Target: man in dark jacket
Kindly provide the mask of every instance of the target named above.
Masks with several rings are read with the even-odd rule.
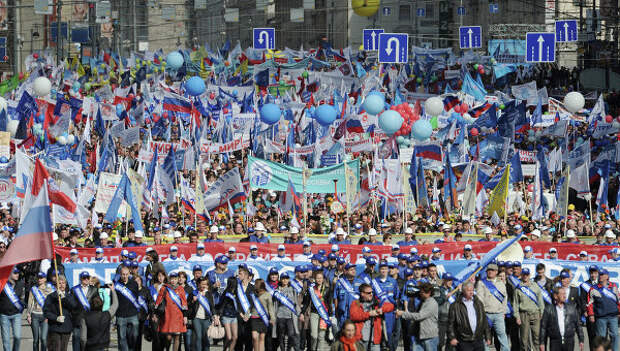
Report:
[[[67,288],[67,282],[65,276],[59,276],[57,283],[57,290],[53,292],[46,297],[43,309],[44,316],[48,322],[48,329],[47,350],[65,351],[67,347],[73,329],[73,325],[70,312],[79,306],[76,305],[77,301],[71,295]],[[59,305],[59,294],[61,299],[62,311]]]
[[[119,349],[123,351],[134,350],[138,333],[138,307],[139,305],[137,301],[138,297],[138,287],[134,280],[130,279],[129,269],[123,266],[120,271],[120,279],[115,285],[119,302],[118,303],[119,307],[116,316],[118,337]]]
[[[4,289],[0,294],[0,327],[3,345],[5,350],[10,349],[13,344],[13,350],[18,350],[20,345],[21,335],[21,315],[24,309],[24,282],[19,279],[20,271],[15,267],[10,275]]]
[[[450,345],[455,346],[457,351],[485,351],[485,339],[488,346],[491,339],[490,331],[483,304],[474,294],[474,284],[468,281],[462,285],[461,295],[456,300],[449,308],[449,327],[447,332]]]
[[[84,271],[79,274],[80,283],[72,288],[70,297],[75,300],[74,305],[76,306],[71,313],[72,324],[74,329],[73,331],[72,348],[73,351],[81,351],[80,336],[81,333],[80,328],[81,323],[80,322],[85,312],[90,311],[90,301],[92,297],[98,294],[97,289],[93,286],[90,285],[90,275],[88,271]]]
[[[580,350],[583,350],[584,335],[580,323],[580,317],[575,307],[577,305],[570,303],[565,303],[566,299],[566,288],[560,287],[554,290],[554,305],[546,305],[541,322],[540,341],[540,350],[544,351],[544,349],[548,338],[550,342],[549,347],[550,351],[570,351],[574,350],[574,341],[575,333],[577,333],[580,345]]]

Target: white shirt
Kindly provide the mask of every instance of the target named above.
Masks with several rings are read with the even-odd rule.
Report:
[[[214,261],[212,255],[206,253],[201,256],[197,254],[193,254],[188,260],[188,261],[201,262],[212,262]]]
[[[470,301],[464,298],[462,300],[465,306],[466,306],[469,323],[470,326],[473,333],[475,333],[477,325],[477,319],[473,297]]]
[[[264,259],[263,258],[259,256],[253,257],[249,255],[248,256],[246,259],[246,261],[254,262],[257,261],[264,261]]]
[[[174,257],[174,258],[171,256],[167,257],[163,262],[175,262],[179,259],[178,256]]]
[[[293,257],[295,257],[295,261],[300,262],[309,262],[311,261],[310,258],[312,255],[312,253],[308,254],[301,253],[303,254],[297,254]]]
[[[288,257],[284,256],[285,257],[281,257],[278,255],[270,260],[273,262],[289,262],[292,260]]]
[[[556,308],[558,324],[559,326],[559,330],[562,337],[563,338],[564,338],[565,330],[565,320],[564,322],[565,317],[564,310],[564,306],[555,305],[555,309]]]
[[[98,258],[92,258],[94,259],[90,262],[92,263],[109,263],[106,257],[103,257],[99,260],[96,259]]]

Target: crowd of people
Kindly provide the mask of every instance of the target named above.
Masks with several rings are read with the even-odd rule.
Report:
[[[67,350],[70,342],[72,350],[104,350],[110,347],[110,326],[115,323],[119,350],[141,350],[149,342],[153,350],[206,350],[216,342],[222,342],[224,350],[352,350],[396,350],[402,344],[403,350],[484,350],[486,345],[494,345],[496,350],[573,350],[589,342],[589,350],[618,350],[619,293],[617,284],[610,282],[608,269],[592,264],[589,268],[589,279],[578,286],[572,286],[573,272],[566,268],[555,278],[547,277],[545,263],[541,262],[531,271],[519,262],[494,261],[477,274],[455,286],[455,275],[445,271],[440,277],[433,259],[414,255],[394,255],[392,260],[377,261],[371,257],[366,258],[362,270],[340,257],[337,249],[328,254],[310,251],[309,263],[294,266],[294,273],[271,268],[266,276],[256,276],[245,261],[235,268],[229,267],[229,255],[218,256],[213,270],[205,271],[203,266],[196,263],[190,276],[183,270],[166,271],[155,250],[150,250],[146,265],[140,265],[128,255],[117,268],[114,281],[105,283],[83,270],[79,275],[79,284],[68,287],[61,258],[45,272],[38,271],[34,285],[24,282],[24,272],[16,267],[11,273],[6,287],[0,295],[0,325],[4,350],[19,350],[23,315],[31,326],[34,350]]]

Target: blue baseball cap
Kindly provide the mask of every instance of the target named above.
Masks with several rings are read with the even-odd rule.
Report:
[[[277,268],[273,267],[271,268],[270,269],[268,275],[277,274],[279,274],[279,272]]]
[[[321,263],[323,263],[327,261],[327,257],[323,255],[321,255],[320,257],[319,255],[318,261]]]
[[[429,264],[427,261],[423,261],[421,262],[422,268],[428,268]]]
[[[349,269],[357,267],[355,265],[351,263],[347,263],[345,266],[345,270],[349,270]]]
[[[384,267],[388,267],[388,263],[386,261],[382,260],[381,262],[380,260],[379,267],[379,268]]]
[[[529,268],[523,268],[521,272],[522,275],[530,275],[530,271]]]
[[[202,267],[200,265],[196,264],[197,265],[194,265],[192,270],[193,272],[197,271],[201,271],[202,273]]]
[[[602,267],[599,271],[599,275],[609,275],[609,273],[607,269],[603,268]]]
[[[89,278],[90,278],[90,275],[88,271],[84,271],[80,273],[79,276],[80,279]],[[13,272],[16,273],[14,268]],[[19,271],[20,270],[17,270],[17,274]]]
[[[366,265],[376,265],[376,260],[374,258],[370,257],[369,257],[364,261],[366,261]]]
[[[289,274],[286,272],[282,272],[284,273],[280,274],[280,279],[290,279]]]
[[[414,274],[412,269],[410,268],[406,268],[404,271],[404,275],[407,276],[413,275]]]
[[[132,261],[130,265],[132,267],[130,268],[135,268],[139,267],[139,265],[137,261]]]
[[[320,249],[319,251],[318,249],[318,254],[322,256],[326,254],[326,251],[324,249]]]
[[[455,279],[451,273],[447,272],[446,272],[442,275],[442,279],[445,280],[453,280]]]
[[[562,271],[559,276],[560,276],[561,279],[570,278],[570,274],[566,271]]]
[[[599,271],[599,267],[596,265],[593,265],[589,266],[589,271]]]
[[[129,260],[123,260],[122,263],[122,265],[126,267],[130,267],[131,265],[131,261]]]
[[[397,268],[397,267],[396,263],[392,262],[388,262],[387,264],[390,269],[393,268]]]
[[[329,260],[337,260],[338,256],[336,254],[332,253],[331,253],[327,256]]]
[[[130,251],[127,256],[129,259],[133,260],[137,258],[137,254],[133,251]]]
[[[229,260],[227,256],[223,255],[219,256],[215,259],[215,261],[216,263],[227,264]]]
[[[342,264],[346,263],[345,259],[344,258],[339,256],[338,258],[337,256],[337,264]]]
[[[46,278],[46,274],[43,272],[38,272],[37,277],[40,278]]]
[[[414,269],[422,269],[423,267],[424,266],[420,263],[418,263],[414,265]]]
[[[297,265],[299,266],[295,266],[294,270],[296,273],[299,272],[301,273],[307,271],[306,269],[305,271],[305,265]]]
[[[169,277],[178,277],[179,275],[179,273],[175,271],[173,272],[171,272],[169,273]]]
[[[520,267],[522,266],[521,262],[517,261],[513,261],[512,263],[512,267]]]
[[[403,253],[399,253],[397,256],[397,259],[400,260],[407,260],[408,257],[409,256]]]

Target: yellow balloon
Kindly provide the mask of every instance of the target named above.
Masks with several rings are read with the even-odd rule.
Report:
[[[374,15],[379,9],[380,4],[381,0],[351,0],[352,7],[355,13],[360,16],[367,17]]]

